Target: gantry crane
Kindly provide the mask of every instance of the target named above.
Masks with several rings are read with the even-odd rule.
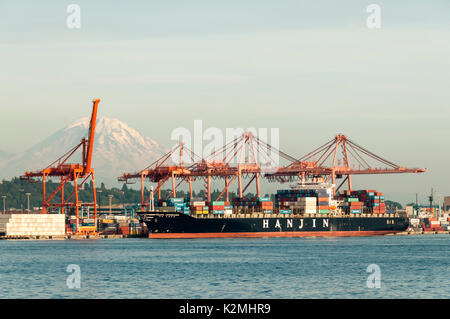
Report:
[[[302,179],[313,176],[313,177],[322,176],[333,185],[334,195],[347,181],[348,189],[352,191],[352,175],[379,174],[418,173],[426,172],[426,169],[418,168],[408,168],[398,165],[379,156],[354,142],[342,134],[338,134],[334,138],[318,148],[274,173],[266,174],[267,179],[283,182],[290,181],[296,178]],[[336,178],[340,178],[346,176],[338,187],[335,186]],[[383,165],[378,167],[374,165]]]
[[[255,185],[257,198],[261,196],[260,180],[262,175],[266,173],[279,170],[279,164],[278,160],[280,157],[291,162],[296,160],[287,154],[273,147],[257,137],[251,132],[244,132],[244,133],[214,152],[200,162],[195,165],[191,171],[191,176],[205,177],[206,201],[211,202],[211,179],[224,178],[224,188],[215,200],[219,200],[225,193],[225,201],[229,202],[229,189],[233,182],[237,179],[238,193],[238,197],[242,198],[245,192],[254,181]],[[251,178],[244,187],[243,178]],[[276,154],[276,158],[271,157],[272,154]],[[272,153],[270,156],[269,151]]]
[[[413,168],[407,168],[393,163],[365,149],[341,134],[336,135],[333,139],[299,159],[293,157],[271,146],[249,132],[245,132],[205,158],[200,158],[191,151],[187,149],[192,159],[196,158],[200,159],[189,166],[184,166],[181,161],[182,156],[185,146],[181,143],[147,168],[139,172],[131,174],[123,174],[118,180],[128,182],[133,179],[141,179],[141,207],[147,207],[151,196],[144,197],[144,180],[157,183],[156,191],[160,200],[162,187],[167,180],[172,179],[172,190],[168,195],[176,197],[176,188],[184,181],[189,182],[189,190],[192,198],[192,181],[203,178],[205,186],[206,201],[211,202],[211,184],[213,179],[224,179],[225,186],[215,200],[219,200],[225,194],[225,201],[229,202],[229,189],[233,182],[237,179],[238,195],[241,199],[250,185],[255,182],[256,196],[261,197],[260,180],[262,176],[270,181],[287,182],[309,178],[323,177],[326,182],[331,182],[334,194],[347,182],[349,191],[352,189],[351,175],[376,174],[412,173],[424,173],[427,169]],[[179,165],[170,166],[165,163],[178,151],[180,156]],[[287,160],[289,164],[281,166],[277,159]],[[337,188],[335,184],[337,179],[346,176]],[[268,155],[269,150],[276,153],[276,160]],[[243,178],[251,178],[244,187]],[[176,179],[180,179],[180,183],[176,184]],[[382,168],[375,166],[381,164]]]
[[[191,196],[192,198],[192,187],[191,166],[185,166],[182,159],[187,155],[193,163],[199,159],[199,158],[196,154],[186,147],[183,142],[179,142],[173,149],[151,164],[143,170],[133,173],[125,173],[117,179],[121,182],[132,183],[136,180],[140,180],[141,192],[141,205],[142,209],[150,206],[150,195],[146,196],[144,192],[145,188],[144,184],[146,180],[157,184],[155,191],[158,196],[158,200],[161,200],[161,189],[170,178],[172,182],[172,189],[168,196],[176,197],[176,190],[184,180],[188,182]],[[176,158],[176,164],[169,165],[170,160]],[[176,179],[182,179],[177,185],[176,183]]]
[[[213,152],[205,158],[201,158],[187,148],[183,143],[179,143],[174,149],[153,163],[145,169],[135,173],[125,173],[117,180],[129,183],[133,180],[141,180],[141,204],[143,208],[149,206],[151,193],[148,197],[144,193],[144,181],[157,182],[156,192],[161,200],[161,189],[166,181],[172,179],[172,189],[168,196],[176,197],[176,190],[184,180],[188,183],[190,196],[192,197],[192,182],[198,179],[204,180],[206,201],[211,202],[211,189],[212,179],[224,179],[225,187],[215,200],[219,200],[225,193],[225,201],[229,202],[229,190],[232,183],[237,179],[239,196],[241,197],[251,184],[255,181],[257,196],[260,196],[260,177],[262,173],[278,169],[278,163],[267,154],[267,150],[273,150],[282,157],[292,162],[294,158],[272,147],[255,136],[250,132],[245,132],[221,148]],[[193,164],[186,166],[182,163],[183,152],[189,157]],[[168,165],[169,158],[179,157],[178,165]],[[242,180],[250,176],[250,181],[244,186]],[[263,158],[266,167],[260,163]],[[175,182],[179,179],[178,184]]]
[[[92,160],[98,105],[101,99],[94,99],[93,106],[87,138],[83,138],[81,142],[55,161],[45,168],[39,171],[31,172],[25,172],[21,179],[31,182],[35,182],[42,179],[43,195],[42,213],[47,214],[51,208],[58,208],[61,214],[64,214],[67,207],[74,207],[76,218],[76,233],[97,233],[97,212],[96,193],[94,171],[92,167]],[[84,227],[79,225],[79,217],[80,209],[90,208],[93,207],[94,213],[94,226],[90,226]],[[92,182],[92,203],[82,203],[79,199],[79,188],[90,179]],[[47,197],[46,190],[46,182],[48,178],[58,178],[60,183],[53,193]],[[69,161],[80,148],[82,152],[82,159],[81,163],[70,163]],[[69,196],[65,198],[64,187],[67,182],[73,182],[74,191]],[[52,203],[52,199],[59,193],[61,197],[61,203]]]

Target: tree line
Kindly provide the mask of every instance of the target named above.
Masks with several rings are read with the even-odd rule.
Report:
[[[0,182],[0,209],[3,210],[3,199],[1,196],[5,196],[5,202],[6,210],[14,209],[15,210],[28,209],[28,196],[30,203],[30,209],[42,207],[42,201],[43,189],[41,181],[33,183],[15,178],[9,181],[5,180]],[[107,188],[103,182],[96,188],[97,200],[97,204],[101,206],[109,206],[109,196],[112,195],[112,205],[135,205],[141,202],[141,191],[129,187],[125,184],[120,188],[115,187]],[[83,185],[79,190],[79,201],[88,203],[92,201],[93,186],[91,182]],[[46,183],[46,195],[47,197],[55,191],[60,184],[49,179]],[[65,199],[74,191],[73,184],[67,183],[64,188]],[[161,190],[161,198],[165,199],[172,195],[170,189]],[[193,197],[200,198],[204,198],[205,193],[204,189],[199,191],[193,191]],[[188,192],[181,190],[177,190],[177,197],[188,197]],[[52,202],[57,203],[61,202],[60,191],[53,197]],[[212,192],[212,198],[215,199],[220,193],[219,189]],[[150,190],[145,187],[143,195],[150,196]],[[235,192],[230,192],[230,199],[237,196]],[[257,196],[251,193],[247,193],[246,196],[251,197]],[[155,194],[155,200],[157,200],[157,194]]]
[[[28,198],[27,193],[29,194],[30,204],[30,209],[42,207],[42,182],[31,183],[15,178],[11,179],[13,180],[0,182],[0,196],[5,196],[5,205],[7,210],[12,209],[19,210],[28,208]],[[112,205],[135,205],[141,203],[141,194],[139,190],[128,187],[126,183],[120,188],[115,187],[107,188],[103,182],[96,188],[97,196],[97,204],[101,206],[109,206],[109,196],[112,195]],[[92,182],[83,185],[79,192],[79,200],[82,202],[92,202]],[[59,185],[59,183],[48,180],[46,184],[46,192],[47,198]],[[402,205],[396,201],[385,200],[387,209],[402,209]],[[74,190],[74,186],[68,182],[65,186],[65,193],[66,199]],[[201,198],[205,198],[205,190],[193,191],[193,197]],[[171,190],[166,189],[161,191],[161,198],[165,199],[171,195]],[[188,197],[189,194],[183,190],[177,190],[177,197]],[[212,192],[212,198],[216,199],[221,192],[217,189]],[[61,202],[60,192],[51,201],[57,203]],[[230,200],[238,195],[234,192],[230,192]],[[147,197],[150,193],[150,190],[145,187],[144,193]],[[256,194],[246,193],[245,197],[256,197]],[[0,209],[3,210],[3,200],[0,204]],[[157,194],[155,194],[155,201],[157,198]]]

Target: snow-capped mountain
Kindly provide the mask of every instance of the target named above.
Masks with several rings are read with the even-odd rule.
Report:
[[[160,146],[158,143],[122,122],[116,119],[101,117],[97,121],[94,145],[93,162],[97,182],[104,182],[111,186],[117,183],[117,177],[126,172],[133,172],[145,168],[169,150]],[[27,171],[39,170],[47,166],[79,143],[83,137],[87,137],[90,118],[86,117],[78,120],[58,131],[41,142],[22,153],[11,157],[2,170],[6,178],[20,175]],[[81,162],[81,149],[71,158],[70,162]]]

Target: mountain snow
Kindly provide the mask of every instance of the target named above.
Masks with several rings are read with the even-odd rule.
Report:
[[[102,117],[97,120],[94,145],[93,162],[97,182],[104,182],[108,185],[117,184],[117,177],[126,172],[135,172],[146,167],[167,152],[169,150],[117,119]],[[9,178],[20,175],[29,170],[39,170],[47,166],[78,144],[82,138],[87,137],[90,118],[86,117],[78,120],[58,131],[41,142],[22,153],[13,156],[3,164],[2,173],[3,177]],[[81,162],[81,149],[71,158],[70,162]]]

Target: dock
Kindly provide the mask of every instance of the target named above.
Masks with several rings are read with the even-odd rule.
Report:
[[[0,236],[0,240],[82,240],[105,239],[114,239],[137,238],[147,238],[146,234],[138,235],[134,235],[112,234],[105,235],[76,235],[54,236]],[[401,232],[393,234],[387,234],[383,236],[390,236],[427,235],[450,235],[450,231],[423,231],[419,232]]]
[[[393,234],[388,234],[385,236],[399,236],[416,235],[428,235],[443,234],[447,235],[450,234],[450,231],[422,231],[418,232],[401,232]]]
[[[0,236],[0,240],[85,240],[90,239],[88,240],[95,239],[112,239],[135,238],[146,238],[146,236],[131,235],[113,234],[108,235],[76,235],[54,236]]]

